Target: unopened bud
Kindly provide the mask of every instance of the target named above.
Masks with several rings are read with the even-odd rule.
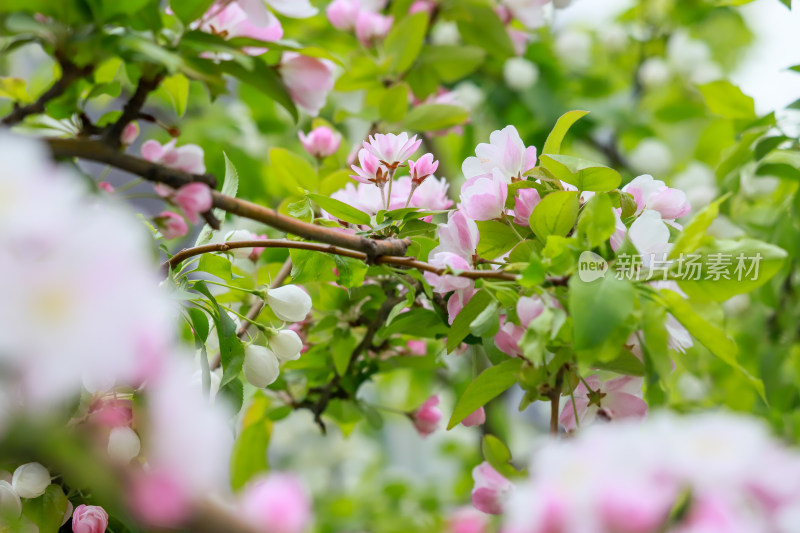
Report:
[[[275,382],[279,374],[279,362],[277,356],[272,351],[265,347],[257,345],[252,345],[246,350],[243,368],[245,377],[249,383],[258,388],[264,388]]]
[[[22,498],[35,498],[43,494],[49,485],[51,480],[49,472],[44,466],[36,462],[20,465],[14,472],[12,479],[12,485],[17,494]]]
[[[22,509],[21,501],[19,496],[12,486],[8,481],[0,480],[0,517],[7,516],[11,516],[16,517],[20,516]]]
[[[141,446],[139,437],[135,431],[129,427],[126,426],[114,427],[110,432],[107,448],[108,455],[114,460],[126,464],[139,455]]]
[[[304,320],[310,311],[312,306],[312,301],[308,294],[302,289],[295,285],[287,285],[274,289],[267,290],[266,302],[278,318],[285,321],[297,322]]]
[[[290,329],[285,329],[278,332],[274,336],[270,338],[270,346],[280,361],[298,360],[303,347],[303,343],[298,334]]]

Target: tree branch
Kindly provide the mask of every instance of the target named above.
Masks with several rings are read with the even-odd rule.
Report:
[[[115,148],[119,148],[122,145],[121,136],[126,126],[131,122],[137,118],[141,111],[149,94],[156,89],[157,89],[164,77],[164,73],[159,73],[152,77],[141,77],[138,82],[136,90],[132,96],[123,107],[122,115],[109,127],[105,137],[106,142]]]
[[[368,255],[364,253],[331,245],[299,241],[291,241],[280,239],[271,240],[250,240],[202,245],[197,247],[184,249],[177,253],[162,266],[173,269],[186,260],[205,253],[224,252],[239,248],[252,248],[256,247],[300,249],[328,253],[352,258],[368,262]],[[428,263],[418,261],[413,257],[382,255],[374,259],[374,264],[384,264],[415,269],[440,275],[446,274],[448,269],[436,267]],[[516,281],[518,276],[507,272],[491,270],[465,270],[451,275],[472,279],[493,279],[507,281]]]
[[[44,112],[47,103],[63,94],[70,85],[79,78],[89,75],[93,70],[92,66],[79,67],[67,59],[59,57],[59,63],[62,70],[61,77],[55,81],[51,87],[46,91],[33,103],[23,106],[16,105],[11,113],[4,117],[0,123],[7,126],[12,126],[24,120],[27,116],[37,114]]]

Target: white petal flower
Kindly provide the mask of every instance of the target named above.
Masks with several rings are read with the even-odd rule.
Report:
[[[139,437],[135,431],[129,427],[125,426],[113,428],[110,433],[107,448],[108,455],[113,459],[121,463],[128,463],[139,455],[141,446]]]
[[[280,361],[286,361],[299,359],[301,351],[303,347],[303,343],[298,334],[294,331],[285,328],[269,339],[270,346]]]
[[[277,317],[285,321],[294,322],[303,321],[311,310],[312,304],[310,296],[302,289],[295,285],[286,285],[275,289],[269,289],[267,293],[266,303],[270,307]]]
[[[275,382],[279,374],[279,362],[277,356],[272,351],[265,347],[257,345],[251,345],[246,351],[243,369],[245,377],[249,383],[258,388],[264,388]]]
[[[8,515],[17,517],[21,514],[22,508],[20,497],[9,482],[4,480],[0,480],[0,516],[6,516]]]
[[[23,498],[35,498],[43,494],[49,485],[51,480],[49,472],[44,466],[36,462],[22,464],[13,472],[12,485],[17,494]]]

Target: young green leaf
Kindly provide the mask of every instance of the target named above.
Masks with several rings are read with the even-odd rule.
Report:
[[[416,59],[423,46],[428,24],[428,13],[423,11],[406,17],[393,27],[384,41],[384,51],[387,57],[391,58],[390,69],[394,72],[400,74],[409,69]]]
[[[317,173],[309,162],[298,155],[283,148],[272,148],[269,152],[272,173],[275,179],[288,188],[292,193],[292,186],[298,192],[303,192],[303,190],[316,190],[319,184]]]
[[[465,418],[484,405],[507,390],[518,381],[520,371],[523,363],[522,359],[516,358],[507,360],[500,364],[489,368],[481,373],[466,389],[457,402],[447,427],[448,430],[453,428]]]
[[[483,310],[493,302],[491,295],[485,290],[481,290],[475,294],[454,319],[449,331],[447,341],[447,351],[452,352],[467,336],[470,332],[470,327],[474,320],[480,315]]]
[[[635,299],[635,292],[632,284],[616,279],[611,273],[607,273],[605,277],[591,282],[582,282],[578,276],[574,276],[570,279],[569,310],[573,320],[573,336],[575,350],[585,350],[600,347],[629,316],[633,310]]]
[[[577,191],[556,191],[547,195],[536,206],[529,219],[530,227],[539,239],[546,243],[548,235],[566,236],[574,227],[577,217],[579,206],[579,200]]]
[[[353,224],[366,225],[370,225],[370,215],[338,200],[330,197],[312,193],[307,196],[320,206],[324,210],[340,220]]]
[[[571,126],[581,118],[589,113],[589,111],[577,110],[573,110],[562,115],[557,121],[554,127],[549,134],[542,149],[541,154],[559,154],[563,140]]]

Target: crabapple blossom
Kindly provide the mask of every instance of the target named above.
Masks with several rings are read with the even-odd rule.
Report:
[[[299,336],[295,331],[288,329],[284,329],[279,331],[269,339],[269,346],[281,362],[299,359],[303,347],[303,343]]]
[[[374,156],[383,164],[392,169],[396,168],[400,164],[408,160],[418,149],[422,141],[417,139],[416,135],[409,138],[407,133],[403,132],[399,134],[386,133],[388,134],[377,134],[370,136],[368,141],[363,141],[363,147]]]
[[[110,432],[107,447],[108,456],[121,463],[125,464],[129,462],[139,455],[141,447],[140,439],[135,431],[126,425],[112,428]]]
[[[513,357],[518,357],[522,355],[522,351],[519,344],[526,329],[507,320],[507,317],[501,316],[499,320],[500,325],[499,329],[494,338],[497,348],[506,354]]]
[[[73,533],[104,533],[108,525],[108,514],[101,506],[89,506],[82,504],[75,508],[72,517],[72,529]]]
[[[306,18],[314,16],[319,10],[312,6],[309,0],[236,0],[241,8],[254,23],[260,26],[266,26],[273,16],[267,7],[281,14],[291,18]]]
[[[207,13],[211,14],[209,18],[204,17],[199,29],[208,33],[222,36],[227,39],[238,37],[244,37],[264,41],[279,41],[283,36],[283,29],[279,20],[271,12],[267,11],[266,22],[255,23],[240,5],[234,2],[219,10],[219,3],[212,4]],[[259,55],[266,52],[267,48],[251,47],[244,47],[243,52],[252,55]]]
[[[123,146],[128,146],[132,144],[136,139],[139,135],[140,129],[137,122],[133,121],[127,124],[123,129],[121,134],[120,141]]]
[[[359,166],[353,165],[351,167],[356,174],[350,177],[361,183],[371,183],[377,185],[380,189],[384,185],[388,177],[388,170],[383,166],[378,158],[365,148],[362,148],[358,153]]]
[[[486,418],[484,407],[481,407],[463,419],[461,423],[467,427],[471,427],[483,424],[485,422]]]
[[[409,174],[411,176],[412,184],[418,186],[427,178],[436,172],[440,162],[433,160],[433,154],[426,153],[416,161],[408,160]]]
[[[176,190],[172,196],[172,200],[176,205],[182,209],[189,220],[194,223],[198,223],[198,215],[211,209],[213,200],[212,201],[211,191],[208,185],[198,182],[194,182],[183,186]]]
[[[544,24],[544,16],[543,5],[547,3],[547,0],[502,0],[502,6],[509,10],[510,14],[528,29],[536,29]]]
[[[328,94],[334,85],[333,74],[333,63],[328,60],[302,55],[295,52],[284,52],[280,66],[283,81],[294,103],[311,116],[316,116],[325,104]]]
[[[147,525],[162,528],[173,528],[179,526],[186,518],[190,511],[190,498],[183,484],[176,474],[168,470],[156,469],[151,469],[135,476],[128,488],[128,503],[133,514]]]
[[[425,272],[424,275],[426,281],[432,286],[434,291],[444,293],[455,290],[466,289],[473,286],[474,282],[467,278],[448,274],[440,275],[430,272]],[[438,268],[450,268],[458,270],[467,270],[471,268],[471,263],[461,256],[451,252],[443,251],[429,256],[428,263]]]
[[[659,261],[665,259],[672,245],[669,242],[670,234],[668,226],[663,221],[659,212],[652,210],[645,210],[631,225],[627,232],[628,238],[642,257],[642,264],[649,267],[653,260]]]
[[[515,193],[514,216],[514,222],[520,225],[527,226],[529,223],[529,218],[534,209],[541,199],[538,191],[534,188],[519,188]]]
[[[464,507],[458,509],[449,516],[447,520],[447,533],[488,533],[489,522],[488,518],[485,514],[470,507]]]
[[[438,406],[440,401],[438,395],[434,395],[429,398],[416,410],[410,415],[415,428],[421,437],[426,437],[436,431],[442,416],[442,413]]]
[[[207,171],[204,162],[204,154],[203,150],[200,146],[193,144],[187,144],[176,148],[177,139],[173,139],[166,144],[162,145],[156,141],[151,139],[145,142],[141,148],[142,157],[148,161],[186,172],[192,174],[203,174]]]
[[[22,511],[22,504],[20,500],[20,497],[9,482],[5,480],[0,480],[0,516],[6,516],[19,517]]]
[[[251,345],[246,349],[243,367],[244,376],[250,384],[258,388],[264,388],[275,382],[279,375],[279,360],[275,353],[271,350],[263,346],[257,345]]]
[[[225,242],[237,242],[255,240],[255,236],[250,231],[243,229],[238,229],[230,232],[225,235]],[[251,248],[233,248],[228,251],[235,259],[249,259],[253,249]]]
[[[471,494],[472,502],[475,508],[487,514],[502,514],[505,503],[514,488],[513,484],[496,470],[488,463],[488,462],[484,462],[473,468],[472,475],[474,482],[474,487]]]
[[[516,308],[518,317],[522,326],[527,328],[530,323],[541,315],[545,309],[545,304],[541,297],[537,295],[531,296],[523,296],[518,299]]]
[[[427,344],[425,341],[417,340],[410,340],[407,342],[408,354],[416,356],[423,356],[427,355]]]
[[[289,322],[298,322],[304,320],[311,310],[312,304],[310,296],[301,288],[292,284],[272,289],[267,289],[266,303],[272,310],[279,319]]]
[[[459,210],[456,210],[449,213],[447,223],[439,224],[438,229],[439,244],[435,248],[431,250],[430,254],[433,255],[439,252],[451,252],[471,262],[480,239],[480,234],[476,223]]]
[[[500,170],[495,168],[490,175],[486,176],[481,175],[470,178],[462,187],[460,209],[464,211],[465,215],[474,220],[482,221],[500,218],[505,213],[505,204],[508,193],[508,184]]]
[[[524,55],[531,37],[528,32],[518,30],[508,26],[507,32],[511,40],[516,55],[520,57]],[[538,68],[534,64],[536,76],[538,80],[539,71]],[[504,66],[504,79],[506,76],[506,69],[511,67],[506,67],[507,62]]]
[[[436,7],[434,0],[416,0],[410,5],[408,13],[413,14],[419,12],[423,12],[432,13]]]
[[[648,407],[642,398],[642,379],[630,376],[622,376],[603,383],[597,375],[591,375],[583,379],[573,392],[573,400],[566,402],[562,410],[560,421],[567,431],[574,431],[577,427],[590,424],[597,419],[608,420],[631,417],[635,418],[646,416]],[[575,419],[577,411],[578,424]]]
[[[172,211],[164,211],[154,218],[154,222],[161,232],[164,238],[168,240],[183,237],[188,233],[188,225],[182,216]]]
[[[302,533],[308,529],[312,519],[312,510],[311,501],[305,489],[298,479],[288,474],[271,474],[251,482],[245,489],[239,505],[244,519],[266,533]]]
[[[341,140],[341,134],[335,132],[326,126],[320,126],[310,131],[307,135],[301,130],[298,135],[303,146],[308,153],[313,156],[319,158],[327,157],[334,154],[339,148]]]
[[[340,30],[354,30],[356,21],[361,8],[359,0],[335,0],[328,4],[326,11],[327,18],[334,27]]]
[[[394,21],[393,17],[365,10],[360,10],[356,18],[355,29],[356,35],[361,43],[365,46],[370,46],[385,37],[391,29]]]
[[[637,212],[640,213],[645,209],[657,210],[665,220],[673,220],[689,213],[691,209],[685,193],[678,189],[667,187],[663,181],[653,179],[651,175],[640,175],[622,188],[622,191],[632,194],[637,205]]]
[[[472,284],[468,288],[456,290],[447,301],[448,319],[448,323],[452,324],[455,318],[458,314],[474,295],[477,291]]]
[[[389,209],[403,208],[408,201],[408,207],[413,207],[432,210],[445,210],[452,206],[454,202],[446,196],[450,184],[444,179],[438,179],[433,175],[415,187],[410,177],[404,176],[395,180],[389,204]],[[430,222],[431,216],[421,218],[426,222]]]
[[[523,174],[531,169],[536,165],[537,153],[536,148],[531,146],[526,148],[517,130],[514,126],[509,125],[502,129],[494,131],[490,136],[490,142],[478,144],[475,150],[476,157],[469,157],[462,163],[462,171],[467,180],[479,176],[487,176],[492,174],[496,168],[508,183],[515,179],[521,178]]]
[[[16,468],[13,474],[11,485],[16,492],[21,498],[35,498],[42,495],[50,484],[51,479],[49,471],[42,465],[37,462],[30,462],[22,465]]]

